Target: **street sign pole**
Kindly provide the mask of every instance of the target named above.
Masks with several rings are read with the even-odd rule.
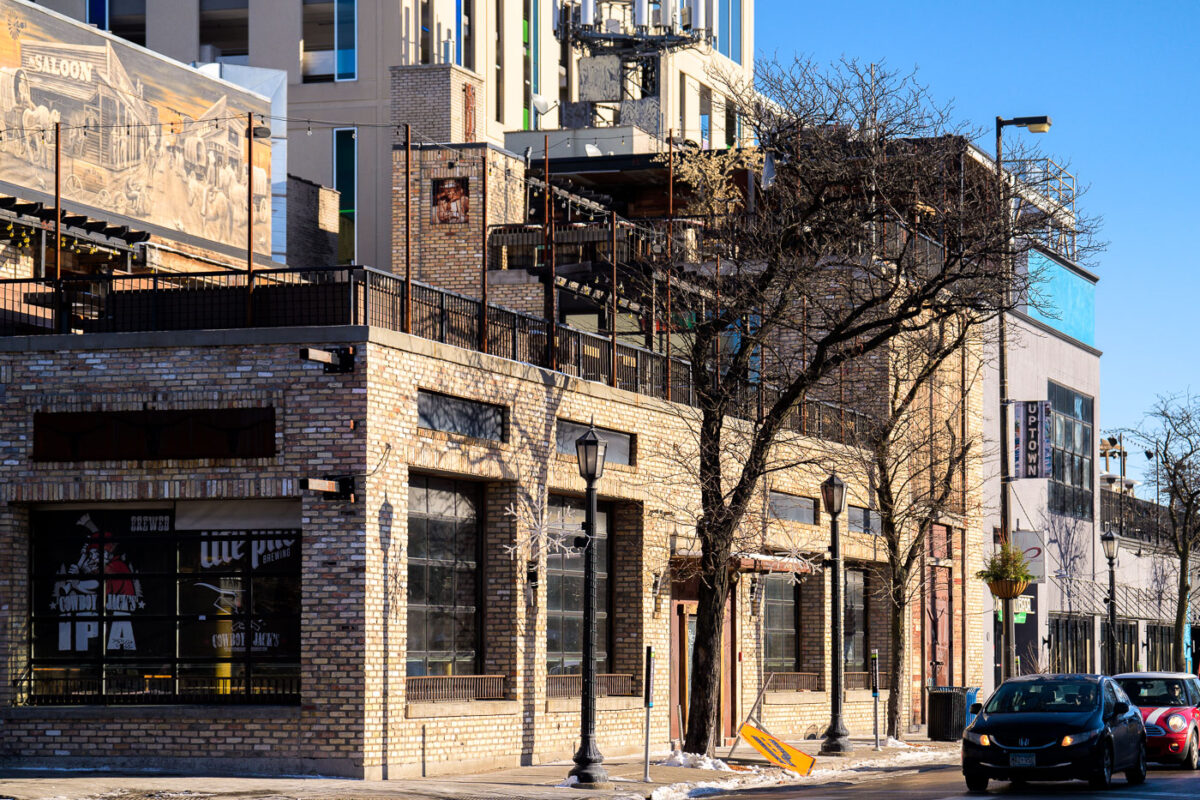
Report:
[[[650,757],[650,739],[651,711],[653,704],[654,648],[648,645],[646,649],[644,690],[645,724],[644,774],[643,781],[648,784],[651,780],[649,771]]]
[[[879,674],[878,649],[872,649],[870,656],[870,677],[873,703],[874,750],[878,751],[881,749],[879,731]]]

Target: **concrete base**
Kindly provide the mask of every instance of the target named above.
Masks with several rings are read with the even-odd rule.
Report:
[[[572,784],[570,788],[576,789],[593,790],[613,790],[613,784],[609,782],[601,782],[599,783],[578,783]]]

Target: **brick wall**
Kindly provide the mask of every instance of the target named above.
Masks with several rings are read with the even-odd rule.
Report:
[[[329,266],[337,263],[339,230],[339,204],[340,192],[293,175],[287,175],[287,201],[288,205],[287,228],[288,266],[294,268],[307,268]]]
[[[636,436],[636,465],[609,465],[599,485],[600,497],[614,504],[614,670],[640,680],[646,644],[658,651],[651,739],[660,748],[669,738],[670,588],[653,595],[656,578],[669,588],[670,557],[683,547],[698,499],[686,451],[692,436],[688,417],[665,402],[389,331],[371,330],[354,373],[332,376],[296,357],[298,344],[322,344],[307,330],[163,334],[148,343],[141,336],[67,337],[28,342],[0,341],[0,500],[0,605],[8,605],[0,653],[12,679],[21,672],[26,647],[27,505],[36,502],[112,502],[153,499],[300,498],[303,504],[302,704],[297,708],[56,709],[7,707],[11,681],[0,682],[1,760],[95,763],[97,742],[122,740],[121,763],[179,763],[236,770],[313,771],[371,777],[445,773],[569,757],[578,743],[578,699],[547,697],[545,564],[537,536],[547,493],[582,494],[575,458],[555,451],[556,419],[586,420]],[[408,476],[418,472],[481,482],[484,495],[481,672],[506,676],[504,699],[446,704],[409,702],[406,693]],[[278,456],[244,463],[211,461],[32,465],[28,455],[32,411],[39,409],[225,406],[267,400],[279,409]],[[421,387],[506,407],[506,440],[494,443],[417,427],[416,394]],[[744,577],[736,583],[736,721],[749,711],[761,684],[761,632]],[[804,661],[829,679],[828,582],[820,572],[802,583]],[[639,698],[602,698],[597,716],[602,751],[609,755],[638,751],[644,714]],[[827,547],[827,523],[775,525],[752,513],[742,533],[747,547],[799,549],[819,557]],[[778,453],[795,465],[773,475],[771,487],[816,498],[825,471],[806,462],[828,458],[838,447],[798,437]],[[825,692],[773,699],[764,712],[766,725],[788,735],[805,735],[829,718]],[[297,476],[348,473],[362,474],[355,503],[329,502],[298,490]],[[846,559],[864,562],[876,558],[871,536],[846,535]],[[850,695],[849,725],[856,734],[868,731],[870,704]],[[867,487],[860,473],[844,470],[853,502],[861,503]],[[356,338],[363,329],[326,330],[321,339]],[[130,737],[133,728],[156,736]]]

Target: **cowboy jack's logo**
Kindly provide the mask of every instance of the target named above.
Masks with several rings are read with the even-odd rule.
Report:
[[[65,578],[55,583],[50,607],[61,614],[76,617],[73,621],[60,621],[58,629],[58,651],[87,651],[92,641],[100,637],[101,629],[99,616],[102,610],[108,617],[128,617],[132,612],[145,609],[142,586],[123,554],[119,553],[110,532],[102,533],[88,514],[84,514],[76,523],[90,532],[90,538],[82,545],[76,563],[60,565],[59,574]],[[109,619],[106,650],[137,650],[132,621],[126,619]],[[99,579],[102,573],[108,578],[103,582]]]

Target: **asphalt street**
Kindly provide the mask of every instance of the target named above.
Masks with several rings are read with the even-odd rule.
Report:
[[[960,771],[956,768],[928,768],[864,783],[825,784],[806,787],[783,786],[749,790],[720,796],[745,800],[871,800],[875,798],[898,798],[902,800],[950,800],[954,798],[974,798],[1003,797],[1024,800],[1047,800],[1063,798],[1070,800],[1131,800],[1157,797],[1163,800],[1192,800],[1200,796],[1200,773],[1151,766],[1147,782],[1137,787],[1126,785],[1123,775],[1115,776],[1112,789],[1094,791],[1082,782],[1028,784],[1018,788],[1007,782],[991,782],[987,794],[975,794],[967,791]]]

